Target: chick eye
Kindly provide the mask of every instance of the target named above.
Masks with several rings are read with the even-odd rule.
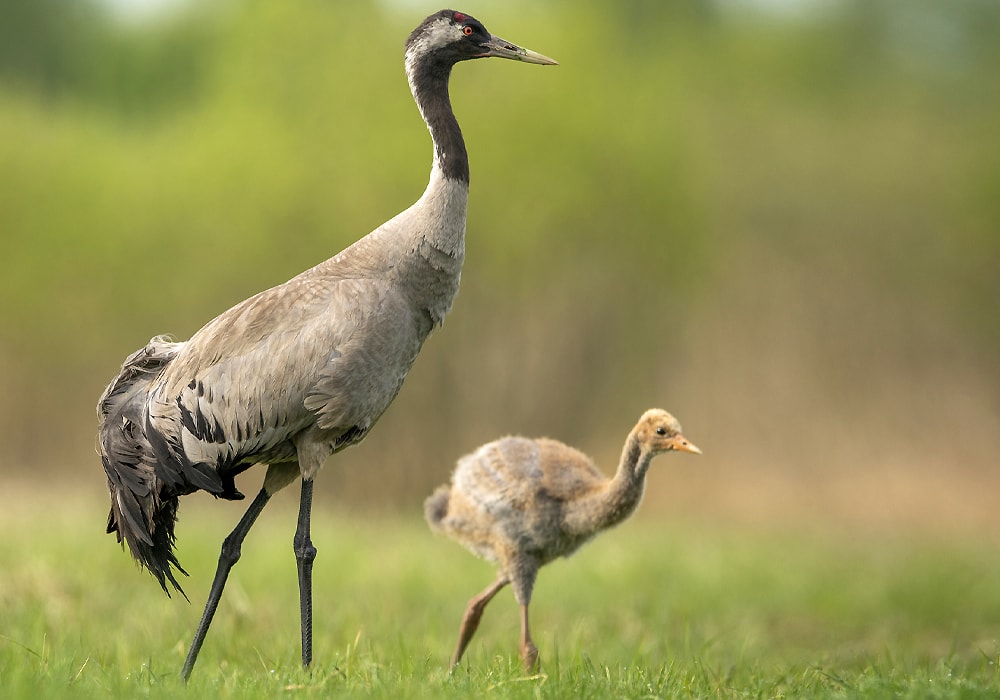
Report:
[[[474,29],[470,26],[466,25],[467,26],[463,26],[462,31],[465,36],[470,36],[474,33]]]
[[[662,427],[658,427],[656,430],[657,435],[661,436],[666,435],[666,429]]]

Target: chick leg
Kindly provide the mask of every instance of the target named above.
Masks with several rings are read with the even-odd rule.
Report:
[[[523,604],[520,606],[521,616],[521,628],[520,653],[526,672],[531,673],[537,670],[538,658],[538,650],[531,638],[529,627],[528,614],[528,604]]]
[[[531,637],[529,625],[529,606],[538,570],[538,564],[533,558],[521,557],[516,560],[512,585],[515,597],[520,606],[521,626],[521,633],[519,650],[526,672],[531,673],[537,670],[539,652]]]
[[[483,611],[486,606],[501,589],[510,582],[506,576],[500,575],[493,583],[479,594],[470,600],[463,618],[460,628],[458,642],[451,661],[452,671],[458,665],[467,646],[477,629],[479,625]]]

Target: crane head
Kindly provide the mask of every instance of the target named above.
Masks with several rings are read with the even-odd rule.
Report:
[[[406,50],[408,62],[433,54],[438,58],[451,63],[478,58],[496,57],[543,65],[557,65],[556,61],[539,53],[520,47],[490,33],[483,24],[468,14],[452,10],[441,10],[425,19],[411,34],[407,41]]]

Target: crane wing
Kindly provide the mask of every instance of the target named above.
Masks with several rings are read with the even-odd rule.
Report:
[[[209,464],[218,470],[245,461],[274,462],[292,459],[295,453],[290,438],[313,423],[332,432],[332,439],[346,445],[361,439],[395,396],[431,325],[412,309],[388,282],[371,278],[334,279],[304,275],[294,280],[294,293],[288,293],[287,284],[254,296],[209,323],[189,340],[169,367],[150,401],[150,421],[160,434],[168,436],[166,448],[176,461]]]
[[[454,489],[478,508],[498,520],[525,510],[533,499],[543,478],[538,447],[535,441],[518,437],[506,437],[482,446],[472,453],[460,459],[453,476]]]
[[[543,502],[556,506],[604,484],[604,477],[588,457],[579,451],[553,440],[507,437],[484,445],[474,452],[460,459],[453,476],[454,488],[480,509],[499,520],[503,520],[505,516],[520,516],[527,512],[538,511]]]
[[[360,439],[391,401],[430,327],[429,317],[412,311],[387,282],[365,278],[343,279],[306,273],[295,279],[295,291],[283,285],[254,296],[214,319],[184,343],[156,338],[128,358],[99,401],[99,447],[113,499],[107,530],[126,540],[135,557],[152,571],[166,591],[168,581],[180,591],[170,567],[181,570],[172,551],[177,496],[201,489],[225,499],[242,499],[233,477],[255,462],[274,463],[296,458],[293,436],[315,423],[330,430],[331,441],[340,447]],[[392,391],[381,399],[343,401],[337,389],[368,375],[368,383],[386,382]],[[370,369],[386,363],[377,353],[389,353],[388,370],[380,377]],[[377,335],[378,328],[397,328],[397,334]],[[363,338],[374,334],[372,346],[363,345]]]

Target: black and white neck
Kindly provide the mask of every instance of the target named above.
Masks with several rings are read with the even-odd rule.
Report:
[[[556,65],[555,61],[541,54],[518,46],[489,33],[479,21],[465,13],[445,9],[427,17],[411,34],[406,42],[405,61],[406,71],[412,94],[431,133],[435,148],[434,159],[435,170],[441,173],[445,179],[468,184],[469,178],[468,157],[462,135],[451,106],[448,90],[448,83],[453,66],[460,61],[493,57],[544,65]]]
[[[426,22],[413,33],[407,43],[405,58],[405,66],[408,82],[415,101],[428,128],[434,145],[434,167],[447,179],[469,184],[469,161],[464,139],[451,105],[449,91],[449,80],[452,68],[461,59],[445,49],[453,31],[449,29],[450,21],[445,17],[437,17],[434,22]]]

